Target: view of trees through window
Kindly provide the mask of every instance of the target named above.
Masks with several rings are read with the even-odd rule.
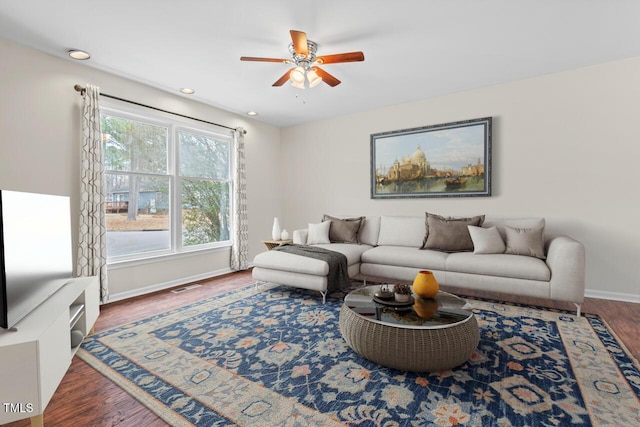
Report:
[[[231,198],[230,163],[231,139],[203,131],[181,128],[172,123],[135,119],[115,113],[103,112],[101,119],[103,136],[106,192],[107,252],[110,259],[128,259],[147,255],[152,252],[176,252],[199,245],[211,246],[230,239]]]
[[[230,164],[229,141],[216,140],[206,136],[184,131],[179,131],[179,173],[181,177],[182,205],[182,230],[183,242],[185,246],[201,244],[219,240],[229,240],[230,218],[230,188],[229,184]]]

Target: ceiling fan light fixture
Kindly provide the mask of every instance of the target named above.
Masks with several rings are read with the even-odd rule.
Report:
[[[307,73],[307,78],[309,83],[309,87],[311,88],[316,86],[323,81],[321,77],[317,75],[316,71],[314,69],[310,69]]]
[[[296,88],[301,89],[305,89],[304,80],[301,82],[293,81],[293,79],[291,85]]]
[[[302,66],[298,66],[292,70],[290,74],[290,78],[292,82],[297,83],[304,85],[305,75],[305,70]]]

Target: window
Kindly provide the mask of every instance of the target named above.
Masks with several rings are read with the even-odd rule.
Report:
[[[103,134],[106,196],[107,254],[109,261],[131,260],[153,256],[230,245],[232,184],[231,173],[232,136],[217,134],[208,128],[187,126],[158,116],[132,114],[124,111],[102,108],[101,121]]]

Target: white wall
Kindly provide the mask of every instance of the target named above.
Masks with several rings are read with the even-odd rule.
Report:
[[[268,236],[273,217],[280,214],[279,177],[271,172],[279,168],[280,132],[278,128],[210,107],[179,95],[174,95],[67,60],[58,58],[0,39],[0,188],[71,196],[72,208],[74,213],[73,224],[77,224],[80,151],[80,115],[81,97],[73,88],[74,84],[90,83],[99,86],[102,92],[231,127],[243,126],[249,132],[245,135],[249,208],[250,259],[265,248],[260,241]],[[141,266],[109,270],[110,289],[112,294],[131,294],[155,285],[183,283],[187,280],[229,271],[229,249]],[[77,240],[74,226],[74,247]]]
[[[629,299],[640,302],[640,228],[634,222],[640,215],[637,185],[640,154],[640,138],[637,125],[640,112],[640,57],[478,90],[282,129],[283,172],[282,181],[284,217],[280,220],[288,229],[303,228],[309,222],[318,222],[323,214],[346,214],[421,215],[426,211],[446,215],[541,216],[546,217],[549,231],[566,233],[583,242],[587,253],[587,287],[589,295]],[[486,198],[437,198],[374,200],[370,199],[370,134],[476,118],[493,116],[493,196]]]

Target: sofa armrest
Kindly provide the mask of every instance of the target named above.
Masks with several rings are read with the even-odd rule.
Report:
[[[296,244],[306,244],[308,235],[308,229],[301,229],[297,230],[293,230],[293,243]]]
[[[550,298],[556,300],[573,302],[580,305],[584,300],[585,286],[585,249],[582,243],[568,236],[562,235],[546,235],[547,256],[546,262],[551,272],[550,289]]]

